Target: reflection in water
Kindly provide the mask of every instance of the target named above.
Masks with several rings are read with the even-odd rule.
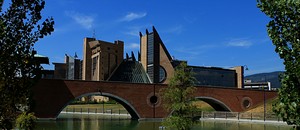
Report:
[[[288,130],[293,127],[291,126],[290,126],[279,124],[274,123],[274,124],[255,123],[251,122],[244,122],[226,121],[201,121],[192,129],[195,130],[199,129],[208,130]]]
[[[36,130],[94,130],[158,130],[161,125],[161,122],[153,122],[143,121],[139,122],[134,120],[130,120],[127,116],[109,116],[97,115],[89,114],[91,115],[69,114],[60,114],[58,119],[55,121],[38,121]],[[192,130],[250,130],[288,130],[292,127],[290,126],[274,124],[250,123],[240,122],[212,121],[199,121],[199,123],[194,126]]]

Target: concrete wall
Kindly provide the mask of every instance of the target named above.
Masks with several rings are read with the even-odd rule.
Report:
[[[122,41],[116,41],[113,43],[93,39],[89,38],[85,38],[84,43],[84,49],[83,56],[84,54],[83,63],[83,70],[82,74],[83,80],[93,80],[95,81],[106,80],[116,68],[122,61],[123,60],[124,46],[124,42]],[[96,63],[97,61],[95,68],[93,68],[93,58],[97,58]]]
[[[236,72],[237,87],[238,88],[243,88],[244,84],[244,67],[242,66],[238,66],[233,68]]]
[[[163,48],[161,44],[160,45],[160,66],[161,66],[165,69],[166,73],[166,79],[161,83],[165,84],[169,84],[168,83],[171,77],[173,77],[174,73],[174,69],[169,59],[166,54],[166,53]]]
[[[96,40],[93,38],[84,38],[83,45],[83,56],[82,71],[82,79],[85,80],[91,80],[91,61],[92,52],[91,48],[90,50],[91,46],[90,42]]]
[[[140,48],[141,58],[141,62],[143,66],[143,67],[145,70],[146,72],[147,68],[147,35],[145,35],[141,37],[140,40],[141,44],[140,42]]]

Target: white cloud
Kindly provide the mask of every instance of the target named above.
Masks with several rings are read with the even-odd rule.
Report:
[[[144,29],[152,25],[140,25],[138,26],[130,26],[126,28],[126,31],[124,31],[124,34],[132,36],[139,37],[139,32],[142,32],[142,34],[145,30]]]
[[[136,28],[130,28],[129,30],[125,32],[125,34],[138,37],[139,35],[139,31],[142,29]]]
[[[128,49],[139,49],[140,47],[141,46],[137,43],[131,43],[127,46],[125,47]]]
[[[83,28],[87,29],[91,29],[93,26],[94,22],[94,18],[91,16],[79,13],[72,11],[68,11],[64,13],[69,17],[70,17],[74,20],[75,20],[76,23],[80,24]]]
[[[122,17],[120,21],[127,21],[127,22],[138,19],[145,17],[147,14],[148,13],[136,13],[130,12],[132,13],[129,13],[125,16],[123,18]]]
[[[227,46],[242,47],[248,47],[252,45],[253,44],[250,40],[241,38],[242,39],[231,39],[227,44]]]

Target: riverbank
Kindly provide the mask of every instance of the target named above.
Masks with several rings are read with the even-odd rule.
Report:
[[[127,114],[117,113],[108,113],[110,112],[107,113],[103,112],[105,113],[99,112],[101,113],[89,112],[70,112],[62,111],[61,114],[91,114],[100,115],[104,115],[119,116],[124,116],[131,117],[130,114],[126,113]]]
[[[214,121],[223,122],[235,122],[248,123],[252,123],[267,124],[272,124],[281,125],[285,125],[290,126],[285,122],[281,121],[267,120],[263,121],[265,120],[258,120],[242,119],[232,119],[216,118],[200,118],[200,121],[209,121],[216,122]]]
[[[121,118],[125,116],[115,116],[96,114],[81,114],[61,113],[56,121],[38,121],[36,129],[49,130],[57,129],[62,130],[68,130],[72,129],[73,130],[90,129],[113,130],[118,130],[123,129],[132,130],[130,129],[139,130],[157,130],[162,127],[161,121],[140,121],[123,118]],[[213,120],[199,120],[198,123],[194,124],[192,130],[250,130],[289,130],[292,126],[277,124],[265,123],[267,124],[252,122],[245,122]]]
[[[202,112],[202,116],[204,117],[199,118],[199,121],[206,121],[224,123],[236,122],[239,123],[246,123],[263,124],[267,124],[282,125],[291,126],[281,120],[275,120],[274,118],[272,119],[269,117],[271,120],[260,118],[262,117],[252,117],[255,114],[251,113],[247,112],[248,113],[239,113],[236,115],[234,115],[238,113],[233,112]],[[64,116],[68,115],[82,116],[89,115],[94,117],[95,116],[104,116],[113,118],[117,117],[118,118],[130,119],[131,118],[130,114],[126,113],[127,114],[117,113],[113,113],[110,111],[96,113],[94,112],[74,112],[68,111],[70,112],[62,111],[60,115],[62,115],[62,117],[66,117]],[[162,119],[152,119],[150,120],[146,119],[144,120],[138,120],[141,121],[162,121]],[[215,113],[213,114],[208,114],[210,115],[214,115],[214,117],[208,118],[206,114],[208,113]],[[244,115],[251,115],[251,117],[249,117]],[[224,114],[227,115],[229,116],[224,116]]]

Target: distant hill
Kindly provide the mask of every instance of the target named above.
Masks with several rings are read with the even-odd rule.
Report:
[[[279,75],[285,72],[281,71],[276,71],[274,72],[266,73],[252,74],[254,75],[245,76],[244,78],[245,80],[248,79],[252,81],[253,82],[264,82],[266,81],[271,82],[272,89],[273,88],[279,88],[280,86]]]

